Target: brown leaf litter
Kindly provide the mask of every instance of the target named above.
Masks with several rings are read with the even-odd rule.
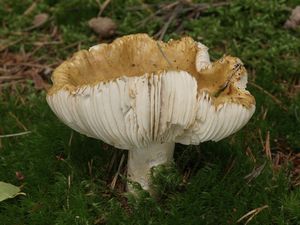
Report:
[[[298,152],[293,148],[288,145],[283,139],[276,139],[274,140],[275,144],[274,150],[272,154],[272,165],[274,172],[279,171],[284,168],[287,172],[291,181],[292,186],[300,186],[300,152]]]
[[[98,34],[100,38],[108,38],[114,35],[116,31],[117,27],[116,23],[110,18],[106,17],[97,17],[90,19],[88,23],[89,27],[96,33]]]
[[[288,20],[286,22],[285,21],[284,28],[291,29],[295,29],[299,27],[300,25],[300,5],[298,6],[293,9],[291,14]]]
[[[53,70],[52,66],[45,65],[40,62],[40,59],[34,59],[31,55],[27,54],[17,53],[13,53],[7,51],[0,53],[0,88],[14,86],[17,84],[25,84],[28,80],[32,80],[34,84],[35,89],[39,90],[48,88],[49,84],[45,81],[47,80],[46,73],[49,73],[49,70]]]
[[[49,15],[46,13],[39,13],[41,14],[37,14],[34,18],[32,22],[32,26],[31,26],[26,29],[25,30],[25,31],[29,31],[40,27],[44,25],[48,20],[49,19]]]

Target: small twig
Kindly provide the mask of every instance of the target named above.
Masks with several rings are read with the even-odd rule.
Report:
[[[246,184],[249,185],[251,181],[258,177],[262,172],[266,165],[266,160],[261,166],[253,168],[253,170],[248,175],[244,176],[244,179],[247,180]],[[242,186],[236,194],[237,197],[241,192],[242,192],[244,188]]]
[[[265,111],[264,109],[264,112],[262,116],[262,120],[265,120],[268,112],[268,108],[267,107]]]
[[[157,44],[157,45],[160,52],[171,68],[173,68],[172,64],[168,58],[167,58],[162,49],[158,41]]]
[[[88,169],[90,177],[92,178],[93,164],[93,160],[92,158],[89,162],[88,160]]]
[[[256,88],[261,91],[267,95],[281,108],[286,111],[288,111],[288,110],[284,105],[283,107],[283,103],[277,98],[269,92],[267,91],[262,87],[257,84],[253,83],[254,82],[249,82],[250,85]]]
[[[16,133],[12,134],[0,135],[0,138],[6,138],[19,136],[24,135],[26,135],[32,132],[30,131],[26,131],[24,132]]]
[[[294,111],[295,117],[298,122],[300,122],[300,117],[299,117],[297,112],[299,108],[297,105],[294,109]]]
[[[11,70],[9,70],[5,68],[1,68],[0,66],[0,73],[4,73],[4,74],[9,72]]]
[[[265,144],[265,151],[266,155],[269,160],[272,160],[270,145],[270,131],[267,131],[267,134]]]
[[[263,150],[265,146],[262,136],[262,133],[260,127],[258,130],[258,135],[262,148]]]
[[[7,44],[4,46],[0,46],[0,52],[6,49],[11,46],[16,44],[23,40],[23,36],[22,38],[20,38]]]
[[[210,8],[216,8],[228,5],[231,3],[229,1],[225,1],[225,2],[208,3],[199,3],[191,4],[191,7],[186,8],[185,11],[190,11],[194,10],[195,11],[202,12]]]
[[[260,166],[253,169],[250,174],[249,174],[244,177],[245,181],[246,179],[248,184],[253,180],[259,176],[262,172],[266,165],[266,162],[263,162],[265,163]]]
[[[176,1],[176,2],[169,4],[159,9],[154,13],[147,17],[139,23],[138,27],[144,26],[147,22],[155,17],[159,14],[163,12],[165,10],[169,10],[174,7],[178,5],[179,3],[180,5],[180,1]]]
[[[217,97],[227,88],[233,77],[240,69],[242,65],[241,64],[237,64],[233,71],[232,70],[231,74],[227,80],[219,89],[220,90],[216,90],[218,91],[212,95],[215,97]]]
[[[5,76],[0,76],[0,82],[7,81],[15,80],[24,79],[24,76],[20,75],[6,75],[8,76],[3,75]],[[9,71],[8,69],[7,71]]]
[[[24,62],[25,63],[11,63],[6,65],[9,66],[16,66],[20,65],[22,66],[33,67],[37,68],[46,69],[50,67],[47,65],[36,64],[32,63],[28,63]]]
[[[155,36],[156,36],[160,35],[159,36],[158,40],[163,40],[164,37],[170,25],[173,21],[177,17],[179,13],[182,8],[182,4],[177,4],[174,10],[168,20],[162,28]]]
[[[25,11],[23,14],[25,16],[29,15],[33,10],[34,12],[35,7],[36,9],[37,3],[35,2],[33,2]]]
[[[61,50],[65,50],[71,48],[75,46],[79,46],[77,45],[81,44],[82,41],[81,40],[76,42],[75,42],[65,46],[60,49]]]
[[[23,82],[27,79],[23,78],[25,79],[15,80],[17,81],[5,82],[7,83],[0,84],[0,88],[5,87],[19,83]]]
[[[117,153],[119,153],[117,151],[113,151],[111,160],[108,166],[107,170],[107,174],[111,174],[110,173],[112,169],[114,164],[117,157]]]
[[[256,163],[256,159],[250,147],[248,146],[246,150],[246,155],[249,156],[253,163]]]
[[[232,159],[234,160],[230,160],[229,164],[225,170],[225,173],[222,179],[222,182],[224,180],[233,168],[236,162],[236,159]]]
[[[70,197],[69,199],[70,194],[71,184],[71,175],[68,175],[68,184],[67,193],[67,197],[66,199],[67,209],[71,208],[70,207],[70,200],[69,202]]]
[[[154,13],[147,17],[145,19],[138,23],[138,27],[144,26],[147,22],[160,14],[164,15],[165,13],[166,15],[165,11],[169,11],[170,10],[176,6],[181,5],[181,6],[185,6],[187,5],[189,7],[182,7],[181,10],[182,15],[191,11],[194,11],[199,14],[201,12],[205,11],[210,8],[215,8],[225,6],[230,4],[230,2],[229,1],[213,3],[210,4],[206,3],[198,3],[200,4],[188,3],[188,4],[183,1],[179,0],[161,7]],[[143,10],[146,8],[144,7],[133,7],[129,10]]]
[[[32,43],[33,45],[38,46],[51,45],[55,45],[64,44],[64,42],[62,41],[50,41],[46,42],[36,42]]]
[[[98,13],[97,17],[100,17],[108,5],[110,4],[111,0],[105,0],[105,1],[100,7],[99,13]]]
[[[151,11],[151,9],[149,9],[153,6],[151,4],[145,3],[140,4],[142,5],[132,6],[127,7],[127,11],[138,11],[147,10]]]
[[[182,178],[183,183],[186,184],[187,183],[189,178],[190,178],[191,172],[192,171],[189,167],[184,173],[183,177]]]
[[[34,24],[31,26],[23,29],[23,32],[29,32],[35,29],[39,28],[43,26],[47,23],[53,20],[55,18],[53,17],[48,18],[48,14],[44,15],[47,17],[45,18],[44,18],[40,21],[35,24]]]
[[[264,206],[254,209],[250,211],[244,215],[238,220],[237,219],[237,223],[239,223],[243,220],[247,218],[248,218],[246,222],[245,221],[245,225],[249,223],[254,217],[264,209],[268,208],[269,207],[268,205],[264,205]]]
[[[117,181],[117,179],[120,173],[125,157],[125,154],[122,154],[122,155],[117,171],[111,183],[111,189],[114,189]]]
[[[13,118],[14,118],[17,123],[20,127],[24,129],[24,131],[28,131],[27,127],[20,121],[16,115],[11,112],[9,112],[9,115]]]
[[[68,143],[68,146],[71,147],[72,142],[74,133],[72,129]]]

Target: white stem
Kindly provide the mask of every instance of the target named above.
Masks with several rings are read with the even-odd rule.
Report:
[[[199,72],[202,72],[200,71],[211,67],[210,56],[209,58],[208,48],[204,45],[201,43],[199,41],[197,46],[198,50],[196,56],[196,63],[195,61],[196,66],[196,70]]]
[[[137,182],[141,185],[144,190],[150,190],[150,171],[152,167],[172,162],[175,143],[165,143],[161,144],[155,143],[145,148],[135,149],[129,150],[128,157],[128,169],[127,173],[128,179],[132,181]],[[128,187],[128,191],[132,191],[132,188],[129,183]]]

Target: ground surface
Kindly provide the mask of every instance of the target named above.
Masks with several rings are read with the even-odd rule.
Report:
[[[56,0],[34,1],[0,0],[0,135],[12,134],[27,131],[32,133],[14,137],[0,137],[0,180],[21,186],[26,195],[0,202],[0,223],[4,225],[37,224],[223,224],[268,224],[300,224],[300,99],[299,95],[300,49],[300,30],[286,30],[283,25],[298,1],[271,0],[267,1],[244,0],[227,2],[213,2],[209,6],[200,1],[182,3],[166,1],[120,0],[106,1],[107,7],[102,10],[102,16],[113,18],[119,27],[113,37],[100,40],[87,25],[87,21],[98,14],[103,1]],[[248,69],[250,83],[247,87],[257,99],[257,110],[248,125],[238,133],[218,143],[206,143],[199,146],[176,145],[175,162],[174,167],[162,169],[155,179],[156,189],[163,196],[156,201],[143,192],[138,200],[124,194],[124,164],[119,165],[127,153],[115,150],[99,141],[88,138],[72,131],[57,119],[45,102],[45,89],[48,85],[52,69],[78,49],[86,48],[101,41],[108,42],[118,36],[138,32],[145,32],[165,40],[185,35],[189,35],[209,46],[212,58],[216,59],[225,53],[240,57]],[[49,19],[41,19],[32,24],[34,17],[41,13],[47,13]],[[120,176],[116,175],[120,166]]]

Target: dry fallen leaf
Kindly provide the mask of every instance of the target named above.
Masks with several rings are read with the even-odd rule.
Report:
[[[29,15],[33,10],[34,12],[35,7],[36,9],[37,4],[38,3],[34,2],[26,9],[26,11],[22,14],[26,16]]]
[[[33,81],[34,81],[34,85],[36,90],[40,90],[44,89],[48,87],[47,83],[43,80],[39,73],[39,69],[37,68],[30,70],[30,75]]]
[[[248,175],[244,176],[244,179],[247,180],[248,184],[249,183],[260,175],[264,169],[266,165],[266,161],[265,160],[264,164],[263,164],[258,167],[253,168],[253,170]]]
[[[42,26],[45,22],[46,23],[49,17],[50,16],[46,13],[43,13],[39,14],[35,16],[33,21],[32,24],[35,28]]]
[[[18,171],[15,172],[17,180],[21,181],[24,180],[25,177],[22,172]]]
[[[285,22],[284,27],[288,29],[296,29],[300,24],[300,6],[297,6],[297,7],[293,9],[291,15],[287,21]]]
[[[102,38],[106,38],[110,37],[115,34],[117,27],[116,23],[111,19],[107,17],[95,17],[97,18],[92,18],[88,23],[89,27]]]
[[[40,27],[45,24],[48,20],[49,19],[49,15],[46,13],[41,13],[37,15],[36,15],[33,20],[32,22],[32,26],[29,27],[24,30],[25,31],[29,31]]]
[[[3,86],[7,86],[11,87],[17,83],[19,84],[21,83],[26,84],[26,80],[33,80],[36,90],[44,89],[48,89],[49,85],[47,81],[50,73],[52,72],[53,68],[56,64],[46,65],[38,61],[40,60],[33,57],[29,54],[11,53],[7,53],[3,52],[2,55],[0,52],[0,64],[6,70],[0,71],[0,88]]]

